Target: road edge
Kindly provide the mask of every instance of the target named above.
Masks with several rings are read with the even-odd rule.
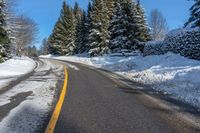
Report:
[[[47,127],[46,126],[45,133],[53,133],[57,122],[60,114],[61,110],[65,97],[66,93],[67,93],[68,77],[68,75],[69,77],[68,72],[66,67],[64,67],[64,71],[65,75],[63,87],[57,103],[56,102],[56,106],[54,110],[50,120]]]

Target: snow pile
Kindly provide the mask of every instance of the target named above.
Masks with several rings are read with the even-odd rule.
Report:
[[[152,88],[156,90],[161,91],[166,94],[168,94],[175,98],[191,104],[195,106],[200,107],[200,61],[192,60],[193,59],[188,59],[179,55],[168,53],[164,55],[156,55],[143,57],[143,56],[118,57],[109,56],[89,58],[85,57],[78,57],[74,56],[70,57],[54,57],[54,59],[66,60],[75,62],[82,63],[109,70],[115,72],[124,76],[131,79],[131,80],[152,86]]]
[[[10,82],[16,78],[28,73],[30,73],[34,69],[36,64],[35,63],[33,60],[27,57],[18,57],[11,59],[1,64],[0,65],[0,88],[4,87],[10,83]]]

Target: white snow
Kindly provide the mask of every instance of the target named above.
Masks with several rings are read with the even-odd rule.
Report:
[[[154,89],[162,92],[165,94],[169,94],[170,96],[183,101],[192,105],[200,108],[200,61],[189,59],[176,54],[168,53],[164,55],[157,55],[142,57],[144,56],[134,56],[126,57],[108,56],[89,58],[85,57],[67,56],[69,57],[64,56],[60,57],[51,57],[51,58],[70,61],[74,62],[83,63],[89,65],[106,69],[122,75],[130,79],[150,86]],[[41,56],[44,58],[46,56]],[[46,57],[49,58],[49,56]]]
[[[0,64],[0,90],[3,86],[4,87],[10,83],[10,82],[23,75],[29,73],[34,69],[36,64],[35,63],[33,60],[27,57],[16,57],[14,58],[9,60],[5,62]]]
[[[0,96],[0,106],[11,103],[12,101],[11,102],[12,97],[17,95],[18,94],[27,92],[31,92],[33,93],[29,96],[21,103],[15,108],[11,110],[7,116],[0,122],[0,132],[3,133],[30,133],[39,132],[36,130],[40,129],[50,110],[54,97],[56,84],[58,80],[63,72],[63,66],[59,64],[52,64],[51,62],[44,60],[44,64],[37,64],[41,66],[36,69],[34,74],[28,79],[22,82],[5,93],[1,95]],[[50,73],[47,72],[50,70],[54,71]]]

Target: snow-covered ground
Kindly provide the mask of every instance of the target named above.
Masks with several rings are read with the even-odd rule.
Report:
[[[54,97],[56,88],[56,84],[59,79],[60,79],[61,75],[63,72],[63,66],[60,64],[53,63],[46,60],[42,62],[38,63],[38,67],[35,70],[34,74],[24,81],[23,81],[17,85],[0,96],[0,107],[7,105],[8,105],[12,106],[14,102],[20,101],[20,104],[9,112],[7,116],[0,122],[0,132],[3,133],[33,133],[38,132],[40,131],[36,131],[41,128],[41,127],[44,123],[45,118],[46,119],[51,107]],[[21,96],[26,96],[25,99],[21,99],[19,95],[24,94]]]
[[[40,57],[47,58],[51,58],[76,62],[82,63],[93,66],[106,69],[122,75],[130,79],[144,84],[149,85],[154,89],[162,92],[165,94],[169,94],[170,96],[200,108],[200,61],[189,59],[172,53],[168,53],[164,55],[156,55],[143,57],[143,56],[118,57],[112,56],[107,56],[90,58],[73,56],[68,57],[64,56],[60,57],[54,57],[50,55]]]
[[[12,81],[19,77],[31,72],[35,67],[36,64],[35,63],[33,60],[27,57],[16,57],[14,58],[9,60],[5,62],[0,64],[0,89],[6,86]]]

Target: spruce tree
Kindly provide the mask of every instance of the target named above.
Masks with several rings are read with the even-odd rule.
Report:
[[[104,1],[106,4],[108,11],[108,15],[110,19],[112,18],[115,4],[116,2],[116,0],[104,0]]]
[[[89,49],[87,44],[88,38],[87,40],[88,36],[88,33],[87,35],[88,31],[87,18],[86,12],[84,11],[83,10],[83,15],[82,15],[80,23],[79,22],[76,36],[76,54],[80,54],[88,51]]]
[[[139,18],[137,22],[139,27],[139,36],[138,40],[142,42],[145,42],[150,40],[151,39],[150,36],[149,29],[146,18],[144,9],[142,7],[140,3],[140,0],[137,1],[136,10],[137,12],[136,13],[138,17]]]
[[[193,0],[196,2],[194,4],[190,9],[191,14],[189,19],[187,23],[185,24],[185,28],[186,26],[193,27],[200,27],[200,0]]]
[[[7,57],[8,57],[9,46],[8,43],[9,43],[9,39],[7,33],[5,29],[5,23],[6,25],[5,18],[5,14],[4,10],[5,6],[5,2],[2,0],[0,2],[0,62],[2,62],[4,58],[5,59]]]
[[[94,0],[93,2],[92,11],[90,15],[91,15],[91,28],[89,37],[89,41],[90,49],[89,54],[92,56],[103,55],[103,54],[108,52],[109,51],[108,46],[108,39],[109,35],[108,33],[109,21],[108,10],[106,4],[103,0]]]
[[[52,54],[65,55],[70,55],[74,54],[75,44],[75,34],[76,30],[74,17],[72,8],[64,2],[63,4],[63,8],[62,8],[60,16],[55,26],[52,34],[49,38],[49,42],[51,45],[50,47]]]
[[[86,20],[84,19],[86,19],[86,15],[84,11],[84,15],[83,12],[79,6],[77,2],[75,2],[74,9],[73,8],[75,20],[76,31],[75,46],[75,54],[78,54],[82,52],[83,51],[82,46],[83,46],[85,41],[84,38],[85,40],[84,36],[86,35],[83,35],[83,31],[85,31],[85,24],[84,24]]]
[[[128,37],[128,42],[126,42],[126,46],[129,51],[136,50],[140,49],[140,43],[138,38],[139,38],[140,31],[139,30],[139,25],[138,21],[139,19],[137,15],[137,11],[135,7],[135,4],[131,1],[133,0],[121,0],[122,9],[123,9],[128,18],[128,25],[126,26],[127,30],[126,36]]]
[[[111,21],[110,27],[109,30],[111,34],[110,35],[110,40],[109,47],[112,53],[113,52],[122,52],[123,49],[128,49],[126,48],[130,49],[126,45],[129,40],[128,41],[127,31],[128,33],[127,28],[127,27],[129,24],[127,13],[126,15],[125,12],[122,8],[121,4],[118,2],[115,7],[114,11],[114,15]]]
[[[75,23],[76,26],[79,22],[80,23],[82,15],[82,11],[78,3],[76,1],[73,9],[74,18],[76,19],[74,19]]]

